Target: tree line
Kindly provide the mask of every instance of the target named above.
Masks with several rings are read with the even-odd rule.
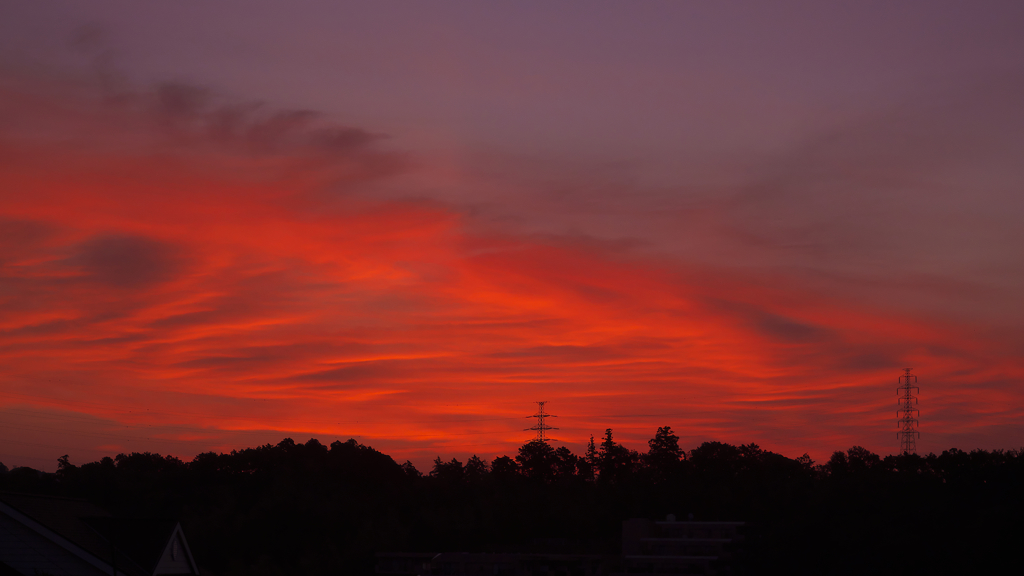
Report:
[[[749,523],[735,570],[752,573],[835,574],[907,572],[908,550],[913,554],[911,572],[979,572],[1007,561],[1024,533],[1024,451],[946,450],[940,454],[880,456],[858,446],[833,454],[827,462],[815,463],[806,455],[792,459],[756,446],[709,442],[684,451],[670,427],[659,427],[642,453],[615,442],[610,428],[581,455],[539,440],[525,443],[514,456],[442,460],[439,456],[426,473],[352,440],[324,445],[315,439],[198,455],[190,462],[149,452],[122,454],[79,466],[62,457],[54,474],[0,465],[0,489],[86,498],[122,515],[180,518],[195,556],[207,575],[373,573],[374,553],[448,551],[618,554],[621,521],[633,517],[663,518],[668,513],[700,520],[739,520]]]

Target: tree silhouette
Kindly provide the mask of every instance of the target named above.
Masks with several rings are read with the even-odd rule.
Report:
[[[487,476],[490,471],[490,465],[475,454],[470,457],[465,466],[464,470],[465,470],[464,474],[467,480],[471,482],[480,482]]]
[[[601,444],[597,454],[598,468],[598,481],[605,483],[617,483],[625,481],[632,473],[639,462],[639,454],[615,442],[612,435],[612,429],[608,428],[605,432],[605,436]]]
[[[593,435],[591,434],[584,457],[579,458],[577,463],[578,475],[585,480],[590,481],[594,481],[598,467],[598,461],[599,457]]]
[[[498,479],[502,479],[507,480],[513,478],[518,474],[519,470],[518,466],[515,460],[507,456],[501,456],[494,459],[491,464],[491,474]]]
[[[411,461],[408,460],[400,466],[401,469],[406,476],[412,479],[417,479],[422,477],[422,473],[415,467]]]
[[[547,442],[539,440],[533,440],[521,446],[515,459],[523,476],[538,481],[549,482],[555,478],[557,460],[555,451]]]
[[[684,456],[683,450],[679,447],[678,436],[674,434],[668,425],[657,429],[655,437],[648,441],[649,450],[644,456],[644,462],[652,478],[657,482],[665,482],[677,475],[680,468],[680,462]]]
[[[434,466],[430,474],[431,477],[436,478],[444,482],[451,483],[457,483],[462,481],[465,475],[465,471],[461,462],[454,458],[447,462],[443,462],[439,456],[434,461]]]
[[[554,465],[556,478],[563,480],[570,480],[578,477],[580,458],[574,454],[566,446],[562,446],[554,450],[555,465]]]
[[[611,430],[581,458],[566,448],[531,442],[520,448],[515,458],[499,455],[490,464],[475,455],[466,461],[436,459],[426,478],[410,462],[400,465],[386,455],[352,440],[324,445],[314,439],[300,444],[292,440],[224,453],[204,452],[189,462],[153,453],[127,453],[76,466],[66,457],[58,458],[58,473],[50,474],[24,467],[0,471],[0,490],[89,498],[120,515],[180,518],[202,572],[224,575],[267,574],[373,573],[374,553],[451,551],[603,553],[617,549],[622,520],[631,517],[663,518],[669,512],[704,520],[741,520],[748,521],[742,555],[737,554],[733,573],[841,574],[885,571],[885,566],[898,566],[896,541],[917,551],[914,562],[922,573],[995,573],[1010,561],[1023,532],[1018,519],[1024,515],[1024,451],[947,450],[940,454],[879,456],[859,446],[835,453],[825,464],[816,466],[806,454],[794,460],[750,444],[703,443],[682,456],[676,436],[668,426],[658,428],[643,457],[615,442]],[[600,474],[595,482],[588,481],[591,462]],[[662,475],[675,462],[675,473]]]

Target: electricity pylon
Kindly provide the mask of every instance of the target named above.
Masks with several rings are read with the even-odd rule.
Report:
[[[523,430],[526,431],[536,431],[536,436],[535,441],[546,442],[550,439],[546,435],[547,430],[557,430],[558,428],[548,426],[545,422],[545,418],[553,417],[557,417],[557,416],[545,413],[544,408],[546,401],[538,401],[538,410],[536,414],[527,417],[537,419],[537,424],[534,426]]]
[[[916,441],[920,434],[917,430],[918,420],[914,417],[916,412],[919,416],[919,410],[913,407],[917,402],[917,397],[912,394],[913,389],[919,393],[919,388],[911,384],[911,378],[916,385],[917,377],[911,374],[911,368],[905,368],[905,374],[898,379],[901,385],[897,390],[897,394],[901,396],[898,401],[900,407],[897,413],[899,417],[898,423],[901,429],[897,434],[901,441],[901,453],[916,454]]]

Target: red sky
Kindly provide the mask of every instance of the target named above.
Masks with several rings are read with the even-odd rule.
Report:
[[[110,14],[85,25],[65,6],[67,48],[16,39],[0,49],[0,462],[51,469],[62,453],[79,463],[124,451],[157,451],[188,459],[198,452],[315,437],[325,442],[352,437],[426,470],[432,458],[505,455],[530,438],[532,402],[546,399],[561,441],[576,451],[609,426],[625,445],[642,450],[658,425],[671,425],[688,449],[706,440],[755,444],[794,457],[808,451],[816,460],[857,443],[885,455],[898,449],[895,387],[903,366],[914,367],[921,384],[921,450],[1020,447],[1024,442],[1024,360],[1021,168],[1024,73],[996,65],[964,84],[933,82],[899,80],[874,56],[839,67],[874,87],[857,96],[819,72],[805,78],[831,87],[787,93],[767,80],[761,98],[729,88],[750,80],[749,53],[717,55],[722,73],[699,76],[714,85],[684,109],[660,117],[685,135],[602,109],[616,92],[585,93],[589,77],[566,74],[570,61],[640,75],[697,65],[665,56],[645,70],[543,43],[560,29],[537,23],[538,45],[565,62],[531,71],[510,65],[498,83],[463,76],[479,64],[436,58],[410,80],[370,45],[363,66],[380,65],[381,84],[358,89],[383,99],[379,108],[349,94],[321,107],[313,68],[288,71],[290,44],[268,31],[265,48],[281,45],[283,53],[226,64],[223,45],[208,47],[211,62],[174,61],[195,74],[151,79],[173,60],[138,38],[155,17],[137,14],[134,28]],[[461,124],[445,106],[391,98],[401,85],[432,98],[455,92],[469,104]],[[261,95],[239,75],[241,64],[300,87]],[[948,71],[973,66],[1004,45],[981,45],[987,22],[974,22],[975,60],[947,63]],[[916,31],[892,61],[943,39],[937,24],[932,33]],[[776,66],[784,78],[806,62],[787,46]],[[483,34],[460,31],[450,41],[495,50]],[[530,86],[513,105],[494,95],[512,84]],[[226,25],[222,44],[252,42],[245,32]],[[826,49],[844,55],[858,44],[839,41]],[[18,14],[28,28],[42,26],[39,14]],[[643,108],[645,97],[626,95],[621,106]],[[607,131],[581,129],[601,116]],[[618,34],[633,39],[646,20]],[[255,17],[273,28],[272,14]]]

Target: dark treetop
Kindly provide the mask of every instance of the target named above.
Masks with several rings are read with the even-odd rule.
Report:
[[[1017,560],[1013,552],[1024,535],[1024,451],[947,450],[943,454],[879,456],[859,447],[834,453],[828,462],[816,465],[808,456],[792,459],[749,445],[708,442],[684,453],[669,427],[659,428],[644,454],[615,443],[610,429],[582,455],[541,442],[526,443],[514,457],[442,461],[439,457],[428,475],[353,440],[324,446],[314,438],[302,445],[287,438],[278,444],[217,454],[204,452],[190,462],[149,453],[124,454],[76,467],[63,456],[54,475],[0,465],[0,490],[53,494],[89,499],[118,515],[180,518],[204,575],[373,573],[374,553],[416,551],[618,553],[621,522],[630,517],[662,518],[668,513],[700,520],[745,520],[750,527],[735,569],[742,573],[843,574],[901,572],[934,573],[980,573]]]

